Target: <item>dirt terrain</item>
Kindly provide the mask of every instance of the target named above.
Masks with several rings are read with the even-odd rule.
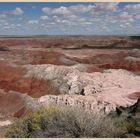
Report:
[[[107,113],[121,106],[128,107],[136,103],[140,95],[140,79],[139,75],[140,71],[140,39],[133,37],[47,37],[33,38],[0,38],[0,113],[5,116],[0,118],[1,121],[7,121],[8,116],[20,118],[32,110],[40,106],[51,104],[59,104],[73,106],[81,106],[92,111],[99,111],[103,110]]]

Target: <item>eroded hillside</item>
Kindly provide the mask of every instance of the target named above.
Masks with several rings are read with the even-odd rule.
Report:
[[[140,40],[128,37],[73,37],[57,37],[55,38],[51,37],[49,38],[17,38],[19,39],[11,38],[0,38],[0,43],[0,112],[3,116],[0,123],[2,124],[6,121],[9,120],[9,116],[18,118],[23,116],[29,112],[41,106],[55,105],[78,106],[90,111],[94,111],[108,113],[111,111],[115,111],[117,107],[123,106],[124,107],[129,107],[136,103],[140,95],[140,75],[139,77],[140,69],[140,51],[138,48],[140,45]],[[7,125],[7,122],[4,124]]]

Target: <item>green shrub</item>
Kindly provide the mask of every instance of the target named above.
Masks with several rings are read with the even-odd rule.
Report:
[[[33,113],[28,114],[27,116],[22,119],[19,120],[14,123],[8,130],[6,134],[6,137],[10,137],[23,138],[29,137],[32,132],[36,131],[43,130],[43,126],[46,124],[42,122],[48,120],[49,121],[50,118],[58,112],[59,112],[58,108],[51,107],[49,108],[43,108]]]
[[[73,108],[67,109],[69,108],[47,107],[49,108],[44,108],[30,114],[24,118],[19,120],[10,127],[6,134],[6,137],[19,138],[40,137],[38,138],[45,137],[64,137],[62,138],[71,137],[76,137],[74,138],[83,137],[119,137],[122,132],[124,132],[119,128],[121,127],[116,127],[115,122],[110,117],[106,117],[98,114],[86,112],[80,108]]]

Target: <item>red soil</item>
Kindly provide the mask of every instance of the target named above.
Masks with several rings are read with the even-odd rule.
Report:
[[[19,97],[21,96],[16,96],[12,94],[8,94],[0,96],[0,112],[7,113],[10,115],[11,115],[16,112],[25,105],[24,101]]]
[[[33,51],[35,52],[30,52],[30,56],[31,64],[35,64],[33,65],[38,64],[50,64],[61,65],[64,63],[61,63],[59,59],[60,59],[61,56],[65,56],[64,55],[58,52],[50,51],[52,52],[47,51],[43,52],[44,51],[36,51],[38,52]]]
[[[50,92],[51,82],[44,80],[40,80],[33,77],[31,77],[25,78],[24,75],[26,74],[26,70],[22,67],[18,66],[9,66],[8,64],[0,63],[0,89],[3,89],[8,92],[9,91],[11,90],[16,91],[23,93],[26,93],[33,97],[39,97],[43,95],[50,94],[60,94],[57,92],[58,93],[53,93],[53,89],[52,88]]]
[[[135,46],[140,43],[140,41],[138,39],[136,40],[129,37],[104,37],[93,37],[87,36],[89,37],[56,37],[38,38],[1,38],[0,41],[0,46],[12,46],[27,45],[35,47],[44,47],[48,48],[49,47],[53,47],[64,46],[77,44],[78,45],[99,45],[97,44],[105,45],[115,43],[121,43],[120,47],[125,46],[123,47]]]
[[[13,116],[17,118],[19,118],[23,117],[29,113],[33,111],[32,110],[26,107],[22,107],[21,109],[16,112],[15,112]]]
[[[99,66],[100,68],[111,69],[125,69],[131,71],[140,71],[140,62],[135,62],[121,61],[116,61],[118,62],[110,63]]]

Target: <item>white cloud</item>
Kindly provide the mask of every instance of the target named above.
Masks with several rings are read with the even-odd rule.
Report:
[[[42,8],[42,10],[47,16],[46,18],[44,17],[48,22],[47,21],[47,25],[52,25],[49,23],[54,23],[53,25],[55,26],[56,25],[63,28],[63,26],[68,25],[69,27],[73,27],[75,26],[83,28],[84,27],[90,28],[94,28],[99,27],[99,30],[108,31],[109,31],[109,28],[107,28],[111,26],[118,29],[119,25],[127,27],[126,26],[134,21],[134,16],[128,12],[123,9],[119,9],[118,4],[120,3],[101,3],[101,2],[99,3],[92,4],[86,5],[82,4],[78,5],[75,5],[67,7],[61,6],[62,7],[52,8],[46,7]],[[48,21],[48,18],[51,17],[51,21]],[[103,26],[103,24],[106,25],[108,26]],[[42,18],[39,19],[43,19],[43,16]]]
[[[96,3],[95,8],[95,12],[113,12],[117,11],[118,7],[118,3],[111,3],[113,2],[109,3],[103,3],[99,2],[101,3]]]
[[[7,17],[5,14],[1,14],[0,17],[0,19],[3,19]]]
[[[133,16],[134,19],[139,20],[140,18],[140,4],[135,4],[133,5],[128,5],[124,7],[124,11],[128,12],[129,14]]]
[[[45,14],[52,15],[68,15],[72,13],[67,9],[69,8],[62,6],[58,8],[52,8],[46,7],[42,8],[42,10]]]
[[[117,11],[118,7],[118,3],[103,3],[99,2],[101,3],[96,3],[95,5],[91,4],[93,5],[89,4],[91,5],[85,5],[79,4],[81,5],[75,5],[67,7],[62,6],[58,8],[52,8],[46,7],[42,8],[42,10],[45,14],[52,15],[72,15],[83,14],[88,13],[92,14],[90,13],[95,13],[96,11],[96,13],[100,12],[98,13],[103,12],[113,12]]]
[[[87,32],[100,34],[101,33],[124,33],[124,31],[132,33],[134,32],[134,28],[139,29],[139,28],[135,26],[139,26],[140,13],[140,4],[131,4],[120,8],[118,4],[119,3],[104,3],[98,2],[100,3],[90,3],[89,5],[85,4],[75,4],[71,6],[50,7],[45,7],[41,9],[44,14],[45,15],[36,16],[35,18],[31,16],[29,20],[29,17],[25,18],[22,16],[18,16],[12,17],[14,16],[8,16],[8,14],[17,15],[21,15],[25,12],[20,8],[16,8],[14,11],[3,12],[3,15],[0,15],[0,25],[4,25],[3,27],[12,29],[15,28],[28,28],[27,31],[28,33],[28,30],[33,30],[33,26],[36,32],[40,30],[43,31],[48,30],[49,33],[53,33],[53,30],[55,33],[55,29],[59,34],[59,29],[60,31],[62,30],[67,32],[68,33],[73,33],[77,32],[77,34],[81,32],[83,33]],[[28,10],[26,13],[28,14]],[[12,25],[12,23],[14,24],[16,25]],[[27,22],[26,19],[28,19],[28,20]],[[17,24],[20,23],[19,25]]]
[[[54,8],[46,7],[42,8],[42,11],[48,16],[52,16],[53,21],[56,23],[67,25],[77,25],[79,24],[84,25],[82,24],[90,25],[94,22],[98,22],[97,21],[97,20],[95,21],[95,17],[99,20],[103,17],[100,17],[101,14],[111,13],[112,14],[114,12],[118,12],[118,3],[96,3],[94,4],[85,5],[83,4],[70,6],[68,7],[61,6],[61,7]],[[89,16],[85,17],[85,15],[86,14]],[[92,21],[91,18],[94,18]],[[116,22],[114,19],[114,23]],[[101,20],[105,20],[103,19],[101,19]]]
[[[4,26],[3,29],[11,29],[11,27],[9,26]]]
[[[11,11],[11,14],[18,16],[22,15],[24,12],[22,9],[17,7],[15,10]]]
[[[127,22],[128,23],[120,24],[121,29],[122,28],[128,28],[129,26],[129,28],[133,26],[131,24]]]
[[[18,24],[15,26],[20,27],[21,27],[21,24]]]
[[[72,13],[67,9],[69,8],[62,6],[59,8],[57,8],[52,11],[53,14],[60,15],[68,15]]]
[[[140,4],[136,4],[132,5],[129,5],[125,6],[124,10],[131,13],[139,13],[140,15]]]
[[[88,6],[84,5],[73,5],[75,6],[70,6],[69,9],[71,12],[77,14],[88,13],[92,11],[94,11],[95,6],[93,5],[86,5]]]
[[[118,20],[127,21],[133,22],[134,20],[132,15],[131,15],[127,12],[123,12],[119,14],[118,19]]]
[[[38,20],[30,20],[29,19],[28,24],[38,24]]]
[[[50,13],[52,9],[53,8],[45,7],[41,9],[43,10],[42,11],[46,14],[50,14]]]
[[[41,16],[40,19],[44,21],[48,21],[48,16]]]

